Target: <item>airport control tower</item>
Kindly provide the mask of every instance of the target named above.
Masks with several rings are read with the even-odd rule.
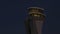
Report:
[[[45,20],[45,15],[43,11],[44,11],[44,9],[37,7],[29,7],[27,13],[28,11],[28,15],[25,21],[26,30],[27,34],[42,34],[42,30],[43,24]]]

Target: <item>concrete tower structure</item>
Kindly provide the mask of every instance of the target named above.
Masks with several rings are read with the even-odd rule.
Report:
[[[26,28],[26,30],[27,34],[42,34],[42,29],[45,18],[45,15],[43,11],[44,9],[37,7],[29,7],[28,10],[28,17],[27,17],[25,22]]]

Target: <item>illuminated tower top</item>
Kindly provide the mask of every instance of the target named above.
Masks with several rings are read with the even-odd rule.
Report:
[[[30,7],[28,8],[29,14],[35,14],[34,16],[39,16],[37,15],[36,14],[40,14],[44,15],[43,9],[44,10],[43,8],[35,7]]]
[[[29,7],[28,10],[28,14],[31,16],[38,17],[42,19],[43,18],[44,20],[45,16],[45,15],[43,11],[45,10],[43,8],[35,7]]]

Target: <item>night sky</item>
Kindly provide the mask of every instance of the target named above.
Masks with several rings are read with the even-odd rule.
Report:
[[[45,25],[43,29],[43,34],[60,34],[60,2],[57,0],[0,0],[0,34],[26,34],[25,26],[24,25],[24,21],[26,17],[27,13],[27,8],[30,7],[40,7],[45,9],[44,13],[46,14],[46,21]]]

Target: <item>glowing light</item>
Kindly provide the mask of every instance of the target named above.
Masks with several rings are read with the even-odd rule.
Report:
[[[37,16],[39,17],[41,16],[36,14],[33,16]]]

